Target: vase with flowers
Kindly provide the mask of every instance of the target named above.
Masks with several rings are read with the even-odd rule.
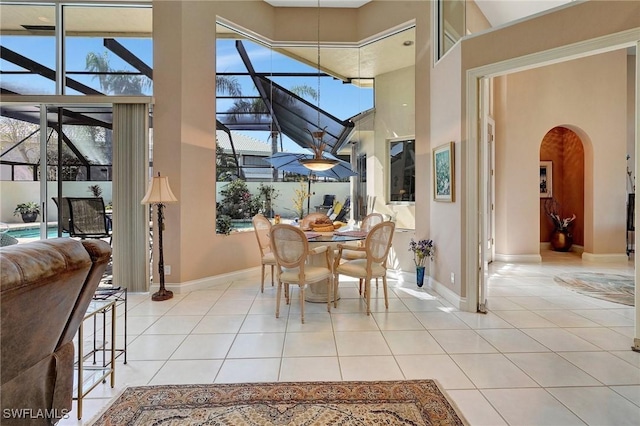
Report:
[[[433,259],[435,248],[433,241],[430,239],[424,239],[417,241],[411,238],[409,250],[413,252],[414,262],[416,266],[416,280],[418,288],[423,286],[426,269],[427,261]]]
[[[554,226],[550,239],[550,244],[553,250],[558,251],[567,251],[571,248],[573,241],[573,236],[571,232],[571,228],[576,218],[575,213],[570,217],[564,217],[560,214],[561,210],[560,204],[554,199],[550,198],[545,201],[545,213],[551,220]]]

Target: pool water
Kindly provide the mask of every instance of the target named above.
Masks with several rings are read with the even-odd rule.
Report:
[[[18,239],[23,238],[40,238],[40,232],[39,228],[25,228],[23,229],[15,229],[7,231],[6,233],[11,236]],[[253,225],[251,221],[233,222],[233,228],[237,230],[248,230],[253,229]],[[57,238],[57,227],[48,227],[47,234],[49,238]],[[63,237],[68,237],[68,233],[64,232],[62,234]]]
[[[40,238],[40,228],[25,228],[23,229],[16,229],[7,231],[6,233],[11,236],[15,238]],[[57,227],[48,227],[47,232],[48,238],[56,238],[58,234]],[[68,233],[64,232],[63,231],[62,236],[64,237],[68,236]]]

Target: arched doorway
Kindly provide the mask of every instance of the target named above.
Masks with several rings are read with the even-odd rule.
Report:
[[[558,126],[548,131],[543,138],[540,145],[541,179],[540,202],[540,241],[543,245],[550,242],[554,230],[561,226],[563,221],[569,223],[566,228],[572,238],[573,246],[570,250],[581,251],[584,245],[584,227],[585,221],[584,208],[585,174],[584,145],[578,134],[566,127]],[[550,216],[554,213],[558,215],[555,219]],[[574,214],[576,219],[571,219]]]

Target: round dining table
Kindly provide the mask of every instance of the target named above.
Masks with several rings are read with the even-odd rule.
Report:
[[[354,227],[344,227],[339,230],[332,232],[321,232],[305,231],[311,249],[320,245],[327,245],[330,255],[331,268],[333,269],[338,244],[350,244],[357,245],[359,241],[363,241],[366,238],[367,232]],[[327,303],[327,283],[324,281],[317,282],[308,284],[305,294],[305,300],[309,302]],[[310,256],[309,261],[310,265],[325,266],[325,253]],[[338,292],[337,299],[341,298]],[[331,300],[333,303],[333,296]]]

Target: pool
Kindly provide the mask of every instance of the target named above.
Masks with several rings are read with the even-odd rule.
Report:
[[[23,228],[21,229],[12,229],[6,232],[9,235],[15,238],[21,239],[32,238],[40,238],[40,228]],[[245,231],[252,230],[253,226],[252,221],[248,220],[244,220],[240,221],[233,221],[232,225],[235,230],[240,231]],[[52,228],[51,226],[47,228],[47,232],[48,238],[57,238],[57,227],[53,226]],[[67,237],[70,235],[64,231],[62,234],[63,237]]]
[[[40,228],[24,228],[22,229],[15,229],[7,231],[6,234],[18,239],[25,238],[40,238]],[[56,238],[58,234],[57,227],[48,227],[47,232],[48,238]],[[69,233],[63,232],[62,236],[67,237]]]

